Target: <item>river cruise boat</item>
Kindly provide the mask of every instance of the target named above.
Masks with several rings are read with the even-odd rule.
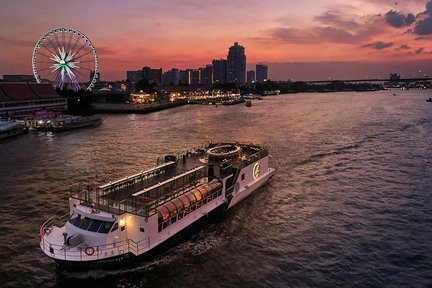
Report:
[[[103,121],[102,117],[100,115],[84,116],[80,116],[65,115],[52,119],[41,119],[36,122],[35,129],[39,131],[53,132],[57,132],[86,127],[99,126]]]
[[[153,168],[101,185],[81,184],[72,186],[69,199],[69,213],[61,217],[51,217],[40,228],[40,247],[45,254],[56,262],[59,269],[68,271],[121,267],[132,265],[138,261],[147,260],[183,241],[198,231],[210,221],[220,218],[226,210],[231,208],[267,182],[275,170],[269,166],[268,150],[261,145],[232,143],[208,143],[207,145],[174,155],[159,157],[156,164]]]

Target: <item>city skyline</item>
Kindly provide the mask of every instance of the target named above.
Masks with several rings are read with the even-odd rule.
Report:
[[[174,68],[182,69],[204,67],[214,59],[226,58],[226,47],[237,41],[247,49],[247,70],[254,69],[256,64],[265,63],[269,66],[269,78],[273,80],[309,80],[378,77],[388,77],[390,72],[408,76],[432,75],[432,1],[417,0],[401,2],[389,1],[356,0],[347,5],[340,0],[326,1],[304,1],[300,2],[275,0],[262,2],[256,1],[203,2],[192,0],[188,1],[172,0],[161,3],[154,1],[128,1],[127,5],[113,1],[105,1],[103,7],[98,3],[56,1],[32,2],[21,1],[3,2],[0,16],[3,20],[0,29],[0,74],[31,74],[31,53],[38,39],[48,30],[60,26],[75,28],[88,36],[94,44],[99,56],[101,80],[120,80],[125,78],[124,72],[141,66],[162,67],[164,71]],[[76,9],[77,5],[86,9]]]

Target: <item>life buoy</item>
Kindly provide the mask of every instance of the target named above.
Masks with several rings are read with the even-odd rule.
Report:
[[[93,247],[87,247],[85,250],[86,255],[90,256],[94,254],[95,251]]]
[[[92,191],[93,189],[94,188],[90,185],[87,185],[87,191]]]

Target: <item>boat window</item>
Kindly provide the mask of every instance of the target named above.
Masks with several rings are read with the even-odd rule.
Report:
[[[75,225],[75,222],[80,220],[81,216],[80,218],[80,215],[75,212],[72,212],[74,213],[70,216],[69,221],[72,224],[76,226],[78,225]]]
[[[112,232],[117,230],[118,228],[118,223],[116,222],[113,227],[111,231]]]
[[[98,231],[100,227],[103,222],[104,221],[98,220],[93,219],[92,223],[91,224],[88,229],[88,231],[96,232]]]
[[[70,223],[77,227],[79,227],[83,221],[85,217],[83,217],[83,216],[79,214],[74,212],[71,217],[69,221],[70,221]]]
[[[81,229],[93,232],[95,232],[107,234],[110,230],[114,223],[105,221],[88,218],[81,215],[75,212],[74,211],[68,221],[73,225]]]
[[[113,222],[109,222],[103,221],[103,223],[100,227],[98,231],[99,233],[103,233],[105,234],[109,233],[110,230],[113,225]]]
[[[241,177],[242,182],[245,178],[245,176],[244,172],[241,176]]]
[[[79,227],[80,229],[87,230],[90,225],[92,221],[92,219],[85,217],[83,221],[82,222]]]

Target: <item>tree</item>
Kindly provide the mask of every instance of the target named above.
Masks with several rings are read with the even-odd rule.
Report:
[[[150,93],[157,92],[155,88],[158,85],[155,83],[149,83],[148,80],[144,79],[140,79],[135,85],[135,92],[139,92],[142,91],[146,93]]]
[[[57,88],[56,90],[58,94],[59,94],[67,99],[68,113],[78,115],[86,115],[91,114],[91,105],[93,101],[93,93],[88,90],[82,90],[77,91],[71,90],[61,90]]]

